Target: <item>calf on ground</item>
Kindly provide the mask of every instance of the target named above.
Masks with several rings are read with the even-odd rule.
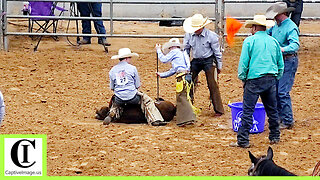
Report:
[[[143,123],[147,123],[147,121],[144,114],[141,109],[141,105],[129,105],[129,104],[122,107],[122,112],[120,118],[113,121],[111,122],[118,123],[136,124]],[[172,103],[161,98],[155,100],[155,105],[158,109],[163,117],[164,121],[169,122],[172,120],[175,115],[176,111],[176,108]],[[101,108],[96,110],[96,119],[103,120],[108,115],[110,107],[112,106],[112,98],[109,104],[109,107],[105,106]]]
[[[271,147],[269,147],[267,151],[267,155],[266,156],[262,156],[258,158],[256,158],[249,150],[249,156],[251,160],[252,164],[253,165],[249,168],[248,173],[249,176],[296,176],[296,175],[279,166],[274,163],[273,158],[273,151]]]

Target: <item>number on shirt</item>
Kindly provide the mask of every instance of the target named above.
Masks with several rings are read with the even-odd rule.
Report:
[[[128,80],[126,76],[126,72],[124,70],[119,72],[116,74],[116,81],[117,85],[126,85],[128,82]]]

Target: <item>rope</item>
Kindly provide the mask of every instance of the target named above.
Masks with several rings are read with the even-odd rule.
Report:
[[[312,176],[320,176],[320,160],[316,165],[313,171]]]

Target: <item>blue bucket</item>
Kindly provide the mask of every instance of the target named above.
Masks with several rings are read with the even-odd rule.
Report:
[[[250,129],[250,133],[260,133],[264,131],[265,121],[265,117],[266,115],[264,107],[262,103],[257,103],[255,107],[255,110],[253,114],[253,124],[251,128]],[[232,103],[227,105],[231,108],[232,120],[232,127],[235,132],[239,132],[238,131],[239,126],[241,126],[241,118],[243,114],[243,103],[241,102],[235,102],[237,103]]]

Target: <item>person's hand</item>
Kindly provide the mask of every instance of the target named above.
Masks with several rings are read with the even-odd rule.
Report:
[[[155,48],[157,49],[155,50],[161,50],[161,45],[160,44],[156,44]]]

